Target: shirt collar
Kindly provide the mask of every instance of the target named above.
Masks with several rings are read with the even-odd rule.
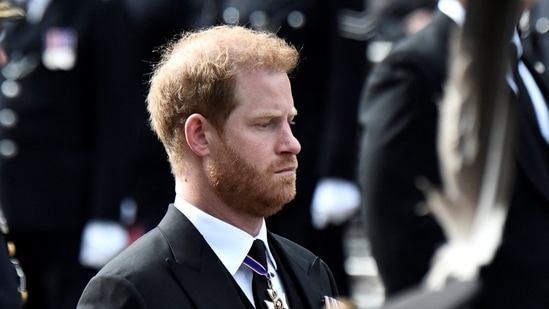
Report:
[[[523,48],[522,43],[519,37],[518,31],[515,28],[512,39],[512,43],[516,45],[517,49],[517,59],[520,59],[522,56],[523,52]]]
[[[252,245],[255,239],[259,239],[263,241],[268,252],[267,256],[273,266],[277,269],[277,266],[267,242],[267,231],[264,219],[258,235],[255,238],[246,232],[232,225],[212,216],[186,201],[177,195],[173,205],[186,216],[204,238],[228,271],[234,276],[234,275],[242,264]]]
[[[455,0],[439,0],[437,5],[439,10],[453,20],[457,24],[461,26],[464,22],[465,18],[465,9],[459,1]]]

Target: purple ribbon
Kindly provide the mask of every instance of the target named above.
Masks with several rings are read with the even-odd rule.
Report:
[[[243,264],[256,273],[260,275],[264,276],[269,280],[274,277],[274,273],[269,273],[266,268],[257,261],[251,257],[247,255],[244,260]]]

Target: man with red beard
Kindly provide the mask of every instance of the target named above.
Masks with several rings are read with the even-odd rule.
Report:
[[[176,199],[159,225],[128,248],[104,267],[89,283],[80,300],[78,308],[316,308],[336,304],[337,288],[329,267],[314,254],[293,242],[267,231],[264,218],[274,214],[295,197],[297,162],[296,156],[302,148],[290,129],[297,112],[294,106],[288,74],[296,67],[299,57],[296,49],[272,33],[256,31],[238,26],[217,26],[187,33],[164,49],[160,63],[155,67],[150,83],[148,106],[152,127],[166,149],[175,179]],[[259,256],[253,256],[250,250],[258,247]],[[255,286],[262,282],[267,285],[262,289]]]

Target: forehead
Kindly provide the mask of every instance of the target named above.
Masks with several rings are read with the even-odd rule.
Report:
[[[244,104],[248,108],[264,108],[295,109],[293,105],[293,101],[290,82],[286,72],[281,72],[265,70],[255,70],[253,71],[246,71],[238,73],[236,77],[235,91],[235,95],[239,106]]]

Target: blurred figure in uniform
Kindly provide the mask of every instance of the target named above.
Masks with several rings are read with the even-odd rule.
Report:
[[[534,65],[537,71],[541,73],[547,69],[545,65],[549,63],[549,0],[538,0],[533,6],[533,7],[523,13],[519,22],[518,28],[520,35],[523,40],[528,39],[527,41],[530,42],[530,48],[537,50],[542,52],[540,56],[544,60],[537,61]]]
[[[23,305],[26,301],[28,296],[26,288],[26,278],[22,268],[19,262],[15,257],[16,249],[14,243],[10,241],[6,241],[6,236],[9,232],[8,225],[2,210],[0,208],[0,308],[11,308],[16,309],[23,308]],[[0,2],[0,14],[5,14],[4,2]]]
[[[24,274],[18,262],[15,258],[15,248],[13,242],[7,242],[5,238],[9,231],[7,221],[1,208],[0,209],[0,308],[9,308],[18,309],[22,308],[26,291]],[[8,2],[0,1],[0,29],[2,29],[7,20],[18,20],[24,17],[24,11],[15,7],[11,6]],[[7,57],[2,46],[0,44],[0,66],[4,66],[7,61]]]
[[[348,220],[355,214],[360,202],[358,186],[354,182],[356,174],[357,132],[356,114],[359,94],[366,70],[365,47],[364,0],[316,0],[292,1],[286,0],[258,1],[211,0],[207,1],[191,1],[193,15],[189,21],[191,27],[201,27],[220,23],[245,25],[252,28],[269,30],[275,32],[298,48],[302,58],[299,68],[291,79],[296,108],[300,111],[299,120],[292,130],[302,145],[302,151],[298,156],[300,164],[298,171],[296,198],[279,213],[267,219],[267,226],[273,231],[302,245],[321,257],[332,268],[341,296],[349,295],[348,279],[344,269],[344,258],[343,237]]]
[[[372,63],[380,63],[389,52],[397,41],[420,30],[430,21],[432,13],[436,6],[437,0],[375,0],[371,0],[369,11],[369,16],[372,21],[372,34],[367,47],[367,59]]]
[[[16,3],[26,10],[26,19],[6,26],[3,44],[9,61],[0,73],[0,203],[10,225],[10,238],[17,246],[17,256],[24,267],[27,278],[29,297],[25,308],[55,309],[74,308],[85,285],[98,268],[127,245],[127,233],[119,221],[121,200],[125,194],[124,181],[128,176],[125,160],[128,154],[128,136],[135,105],[127,96],[128,84],[136,73],[128,60],[131,50],[125,27],[125,16],[118,0],[28,0]]]

